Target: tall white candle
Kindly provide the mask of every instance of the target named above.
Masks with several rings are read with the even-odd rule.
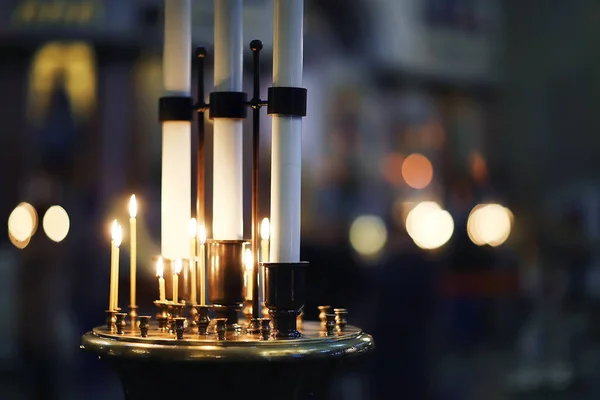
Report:
[[[242,162],[243,145],[242,120],[218,118],[214,120],[214,145],[213,192],[213,238],[220,240],[243,239],[243,201]],[[215,92],[230,91],[242,92],[243,53],[242,0],[215,0],[214,4],[215,10],[214,37],[215,43],[214,76]]]
[[[166,291],[165,287],[164,270],[164,263],[162,257],[159,257],[157,263],[156,267],[159,286],[159,299],[162,303],[166,301]]]
[[[271,181],[271,225],[270,262],[298,262],[300,258],[300,229],[301,191],[302,117],[272,115],[272,158]],[[303,0],[275,0],[274,7],[273,87],[301,87],[303,67]]]
[[[270,227],[270,223],[268,218],[264,218],[261,223],[261,243],[260,258],[260,262],[269,262],[269,249]],[[259,290],[260,297],[259,302],[262,306],[265,300],[265,272],[264,267],[260,267],[260,292]]]
[[[253,281],[254,283],[253,274],[253,267],[254,263],[252,250],[246,249],[244,256],[245,275],[246,293],[245,300],[253,300]]]
[[[187,121],[164,121],[163,126],[161,222],[161,251],[163,256],[172,260],[178,258],[189,258],[189,247],[188,226],[191,214],[191,123]],[[163,55],[163,80],[165,96],[189,96],[191,80],[191,9],[190,0],[165,0],[165,37]]]
[[[136,286],[137,252],[137,228],[136,224],[137,208],[137,203],[135,195],[132,195],[130,199],[129,205],[130,221],[130,305],[136,305]]]
[[[205,254],[206,230],[204,225],[200,225],[198,233],[199,245],[198,265],[200,280],[200,305],[206,305],[206,277]]]
[[[197,304],[197,286],[196,261],[196,244],[197,222],[195,218],[192,218],[189,223],[190,237],[190,257],[189,262],[190,274],[191,288],[190,301],[192,305]]]

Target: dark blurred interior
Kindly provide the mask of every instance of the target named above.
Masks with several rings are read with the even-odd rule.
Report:
[[[320,304],[342,305],[350,310],[350,321],[374,335],[378,351],[354,374],[339,377],[333,399],[570,399],[595,399],[599,397],[600,327],[592,317],[600,307],[600,256],[595,246],[600,236],[600,139],[593,139],[600,128],[600,4],[594,1],[406,0],[305,0],[304,85],[308,90],[308,113],[303,125],[302,259],[311,261],[305,318],[316,320]],[[138,298],[148,304],[157,296],[152,258],[160,252],[161,129],[156,106],[162,90],[163,1],[156,0],[3,0],[0,4],[0,217],[9,227],[0,242],[0,399],[122,399],[117,378],[93,357],[78,350],[80,335],[104,321],[109,275],[110,219],[127,219],[128,196],[134,192],[141,203],[138,221]],[[271,82],[272,0],[244,0],[244,41],[260,38],[264,41],[263,94]],[[193,1],[193,44],[212,47],[213,1]],[[270,117],[262,116],[261,218],[269,215]],[[250,216],[250,157],[245,162],[245,213]],[[247,50],[244,89],[251,93],[251,54]],[[207,155],[207,199],[211,199],[211,151]],[[212,63],[209,50],[205,87],[212,90]],[[20,226],[25,215],[35,215],[33,229]],[[122,286],[127,294],[128,268],[121,268]],[[207,149],[212,145],[212,128],[207,122]],[[120,257],[128,265],[127,237]],[[244,142],[250,155],[251,135]],[[250,218],[244,230],[250,236]]]

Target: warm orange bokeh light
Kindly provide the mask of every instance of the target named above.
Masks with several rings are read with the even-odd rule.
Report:
[[[421,154],[415,153],[408,156],[404,161],[402,165],[402,176],[407,184],[414,189],[422,189],[428,186],[432,180],[433,176],[433,168],[431,163],[428,158]]]

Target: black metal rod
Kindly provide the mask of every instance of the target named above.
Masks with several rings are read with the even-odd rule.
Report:
[[[204,114],[205,105],[204,102],[204,61],[206,54],[206,50],[203,46],[196,49],[197,64],[197,103],[196,107],[197,113],[197,173],[196,208],[196,217],[197,227],[203,227],[206,232],[205,221],[205,137]],[[198,299],[200,304],[204,304],[207,294],[202,292],[201,287],[206,288],[206,281],[198,287],[198,280],[205,277],[206,274],[200,273],[196,281],[192,283],[197,286]],[[197,239],[196,248],[200,250],[200,244],[201,236],[197,228]],[[198,263],[202,266],[205,263]]]
[[[252,133],[253,137],[252,180],[252,237],[253,271],[252,306],[252,318],[259,318],[261,309],[259,299],[259,275],[260,277],[259,256],[260,225],[259,218],[259,172],[260,116],[260,108],[258,104],[260,101],[260,50],[263,48],[261,40],[254,40],[249,44],[253,54],[253,98],[251,102],[253,105],[253,129]]]

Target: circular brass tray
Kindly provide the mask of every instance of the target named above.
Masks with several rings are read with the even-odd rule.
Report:
[[[316,359],[336,357],[355,356],[372,351],[374,346],[373,338],[355,326],[347,326],[344,331],[329,336],[322,330],[319,322],[304,321],[300,330],[303,335],[300,339],[285,340],[263,339],[258,335],[251,335],[243,333],[227,332],[225,340],[218,340],[215,334],[203,336],[197,335],[192,328],[187,328],[183,339],[177,340],[173,334],[159,330],[157,325],[151,324],[148,337],[142,338],[138,330],[124,329],[124,333],[120,335],[112,332],[105,327],[98,327],[87,333],[81,338],[81,348],[104,357],[174,361],[203,361],[220,362],[243,361],[279,361],[303,359]]]

